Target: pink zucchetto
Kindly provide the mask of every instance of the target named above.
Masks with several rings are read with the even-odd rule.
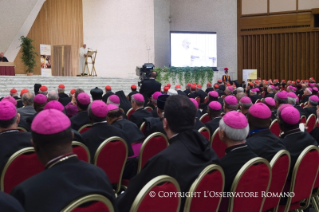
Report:
[[[116,104],[120,104],[120,98],[116,95],[112,95],[107,98],[112,102]]]
[[[143,102],[144,100],[144,96],[142,94],[136,93],[138,94],[134,94],[133,97],[136,101]]]
[[[319,97],[317,95],[313,95],[309,97],[310,100],[314,102],[318,102],[319,101]]]
[[[310,91],[311,92],[314,90],[312,88],[308,88]]]
[[[162,95],[162,93],[158,91],[156,92],[152,95],[152,98],[155,100],[157,100],[158,96]]]
[[[240,112],[235,111],[231,111],[227,113],[222,117],[222,118],[225,124],[230,127],[236,129],[243,129],[247,127],[248,123],[247,118]]]
[[[296,98],[297,98],[297,95],[293,92],[288,92],[287,95],[287,97]]]
[[[100,100],[96,100],[92,102],[90,106],[90,109],[93,114],[94,115],[101,118],[106,117],[108,110],[108,106],[105,104],[106,103]]]
[[[289,107],[294,107],[292,105],[288,104],[282,104],[278,109],[279,114],[284,108]]]
[[[266,104],[270,106],[275,106],[275,100],[273,99],[274,98],[268,97],[264,99]]]
[[[107,106],[107,111],[110,111],[114,110],[119,109],[119,107],[115,105],[111,104],[110,104],[108,105]]]
[[[53,100],[51,101],[50,101],[45,105],[44,110],[53,109],[54,109],[58,110],[62,112],[64,111],[64,107],[59,101]]]
[[[240,99],[240,103],[246,104],[247,103],[252,103],[251,99],[249,97],[245,96]]]
[[[280,114],[281,119],[286,123],[289,124],[293,125],[294,124],[298,124],[300,119],[300,113],[296,108],[292,107],[287,107],[283,109]]]
[[[209,108],[213,110],[221,110],[222,106],[221,105],[218,101],[213,101],[209,103]]]
[[[90,97],[87,93],[81,92],[83,93],[78,94],[77,99],[79,103],[83,105],[87,105],[90,104]]]
[[[313,91],[318,91],[318,88],[317,87],[313,87]]]
[[[41,94],[37,94],[34,98],[34,102],[38,104],[45,104],[43,103],[47,102],[47,97],[45,95]]]
[[[197,110],[199,106],[197,101],[193,98],[190,98],[190,99],[194,104],[196,108]]]
[[[212,92],[209,92],[209,96],[217,98],[219,96],[218,92],[214,91],[210,91]]]
[[[15,105],[13,104],[9,101],[1,101],[0,104],[0,120],[4,121],[9,120],[15,117],[17,113],[17,111]]]
[[[274,85],[270,85],[271,88],[274,89],[275,89],[275,86]]]
[[[231,86],[226,87],[229,89],[227,90],[233,91],[235,89]]]
[[[257,118],[264,119],[270,118],[271,116],[271,111],[268,106],[262,103],[257,103],[253,105],[249,108],[249,114]]]
[[[225,102],[229,105],[237,105],[237,100],[235,96],[229,95],[231,96],[226,96],[224,100],[225,100]]]
[[[11,96],[7,96],[3,98],[2,101],[8,101],[15,105],[16,106],[17,105],[17,101]]]
[[[280,92],[279,92],[275,95],[280,99],[287,99],[287,92],[282,91]]]
[[[54,134],[59,133],[69,128],[71,125],[70,119],[63,113],[62,112],[55,109],[47,109],[49,110],[44,110],[38,113],[33,120],[32,124],[31,125],[31,130],[36,133],[44,135],[50,135]]]

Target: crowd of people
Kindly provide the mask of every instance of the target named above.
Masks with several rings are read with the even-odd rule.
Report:
[[[261,157],[270,162],[277,152],[284,149],[288,150],[291,156],[290,175],[298,157],[303,150],[310,145],[318,146],[319,138],[319,128],[317,127],[310,133],[300,129],[300,119],[302,115],[309,117],[312,113],[317,117],[319,113],[318,85],[314,79],[289,81],[275,79],[250,81],[240,87],[220,80],[214,84],[208,82],[205,89],[198,83],[188,83],[183,91],[180,85],[171,86],[168,82],[164,87],[156,79],[156,73],[152,72],[149,80],[145,80],[139,92],[136,85],[131,85],[131,93],[125,95],[123,91],[113,92],[111,86],[107,85],[104,90],[96,87],[90,91],[91,96],[81,88],[73,89],[66,93],[65,86],[61,84],[56,91],[49,91],[46,86],[38,84],[34,85],[34,92],[24,89],[19,92],[12,87],[8,96],[2,98],[0,102],[0,169],[3,170],[9,158],[20,149],[33,146],[41,163],[45,166],[45,170],[16,186],[10,193],[11,197],[4,193],[0,193],[0,208],[6,208],[13,211],[60,211],[74,200],[89,194],[100,194],[108,198],[114,206],[115,211],[129,211],[140,190],[151,180],[160,175],[169,175],[177,180],[182,192],[186,192],[202,170],[210,164],[221,165],[225,175],[225,191],[230,191],[234,178],[241,167],[252,158]],[[126,190],[117,196],[105,172],[96,166],[80,161],[72,151],[72,141],[82,142],[88,149],[93,163],[95,153],[102,142],[113,136],[118,136],[126,142],[128,149],[128,157],[122,178],[130,181]],[[160,132],[166,135],[171,145],[150,159],[137,175],[138,158],[133,155],[132,143],[143,142],[146,137],[155,132]],[[206,125],[212,135],[219,127],[219,138],[227,145],[225,157],[219,158],[206,138],[197,131]],[[270,132],[269,126],[277,118],[282,134],[278,137]],[[92,128],[81,134],[77,131],[86,124],[92,124]],[[203,124],[199,118],[206,113],[211,120]],[[227,199],[223,199],[220,210],[227,211]],[[135,112],[127,118],[127,112],[132,108]],[[145,133],[141,132],[140,127],[145,122]],[[181,212],[186,201],[182,197]],[[20,128],[27,132],[19,132]]]

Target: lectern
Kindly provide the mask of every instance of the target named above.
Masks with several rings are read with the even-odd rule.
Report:
[[[97,76],[97,73],[95,67],[95,63],[97,52],[97,50],[93,51],[92,50],[88,50],[88,51],[85,58],[85,65],[83,69],[82,76],[86,76],[84,74],[87,67],[88,72],[88,76]],[[92,64],[92,68],[90,71],[89,64]],[[88,60],[91,59],[91,61]]]
[[[16,76],[15,75],[15,64],[12,62],[0,62],[0,75]]]

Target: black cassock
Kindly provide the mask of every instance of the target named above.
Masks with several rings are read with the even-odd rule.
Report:
[[[58,93],[59,98],[65,98],[69,97],[67,94],[63,93]]]
[[[304,95],[303,99],[299,101],[301,102],[299,103],[304,103],[308,102],[309,98],[311,95]],[[301,97],[300,96],[300,98],[301,98]]]
[[[205,125],[209,130],[211,134],[211,137],[215,131],[219,126],[219,123],[221,119],[221,117],[216,117],[210,121],[206,123],[205,124]]]
[[[9,62],[6,57],[2,57],[1,59],[0,57],[0,62]]]
[[[114,95],[114,93],[110,91],[110,92],[104,94],[102,98],[102,100],[106,103],[108,99],[109,96]]]
[[[276,136],[268,129],[266,129],[250,134],[246,140],[246,143],[251,150],[260,157],[264,158],[270,162],[275,154],[279,151],[283,149],[285,149],[285,147],[281,139]]]
[[[115,196],[112,187],[107,176],[103,170],[93,165],[81,161],[76,157],[72,157],[68,159],[58,163],[50,168],[46,169],[42,172],[28,179],[14,188],[11,192],[11,195],[15,197],[21,204],[24,208],[26,212],[33,212],[40,211],[53,212],[60,211],[73,201],[81,197],[92,194],[99,194],[108,198],[114,206]],[[118,211],[116,205],[115,206],[115,211]]]
[[[79,111],[76,115],[70,118],[71,122],[71,125],[72,129],[76,130],[77,131],[84,125],[89,124],[91,123],[89,119],[88,112],[86,111]]]
[[[5,192],[0,192],[0,207],[1,211],[8,212],[24,212],[24,210],[20,203],[14,198],[8,194],[4,193]]]
[[[142,108],[141,109],[137,109],[129,118],[130,121],[134,123],[139,127],[141,126],[144,120],[144,118],[151,117],[153,117],[151,112],[148,111]]]
[[[138,141],[142,141],[145,137],[144,135],[135,124],[130,121],[126,119],[119,119],[112,123],[112,126],[116,127],[120,129],[130,138],[130,142],[134,143]]]
[[[130,180],[128,188],[124,193],[117,198],[117,204],[121,212],[129,211],[133,202],[137,195],[144,185],[154,178],[160,175],[167,175],[176,179],[180,187],[182,192],[188,192],[191,185],[205,167],[211,164],[219,164],[219,160],[215,152],[210,146],[210,144],[204,137],[194,130],[188,131],[181,132],[169,140],[170,145],[147,162],[139,174]],[[180,209],[180,211],[183,211],[184,207],[185,198],[182,198]]]
[[[20,132],[17,130],[8,130],[10,131],[5,131],[1,133],[0,134],[0,171],[2,171],[9,158],[17,151],[27,147],[32,147],[31,140],[31,133],[27,132]]]
[[[307,113],[305,110],[305,108],[304,110],[301,106],[297,105],[294,105],[294,106],[299,112],[301,117],[303,115],[307,117],[308,114]]]
[[[306,114],[307,118],[312,114],[314,114],[317,118],[316,109],[317,111],[317,107],[315,106],[311,107],[304,108],[304,110],[307,115]]]
[[[159,132],[164,134],[165,136],[166,134],[166,133],[163,127],[163,123],[161,118],[157,117],[158,118],[150,117],[148,118],[144,118],[144,119],[146,123],[146,135],[145,133],[146,137],[147,137],[153,133]]]

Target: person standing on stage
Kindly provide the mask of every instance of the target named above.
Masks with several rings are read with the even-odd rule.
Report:
[[[5,56],[4,58],[4,54],[2,51],[0,54],[0,62],[9,62]]]
[[[228,74],[228,68],[226,67],[225,69],[224,67],[225,75],[222,76],[222,81],[227,84],[228,83],[232,84],[230,76]]]
[[[80,76],[83,72],[85,65],[85,59],[88,49],[87,51],[86,44],[83,44],[83,48],[82,46],[79,50],[79,68],[78,73]]]

